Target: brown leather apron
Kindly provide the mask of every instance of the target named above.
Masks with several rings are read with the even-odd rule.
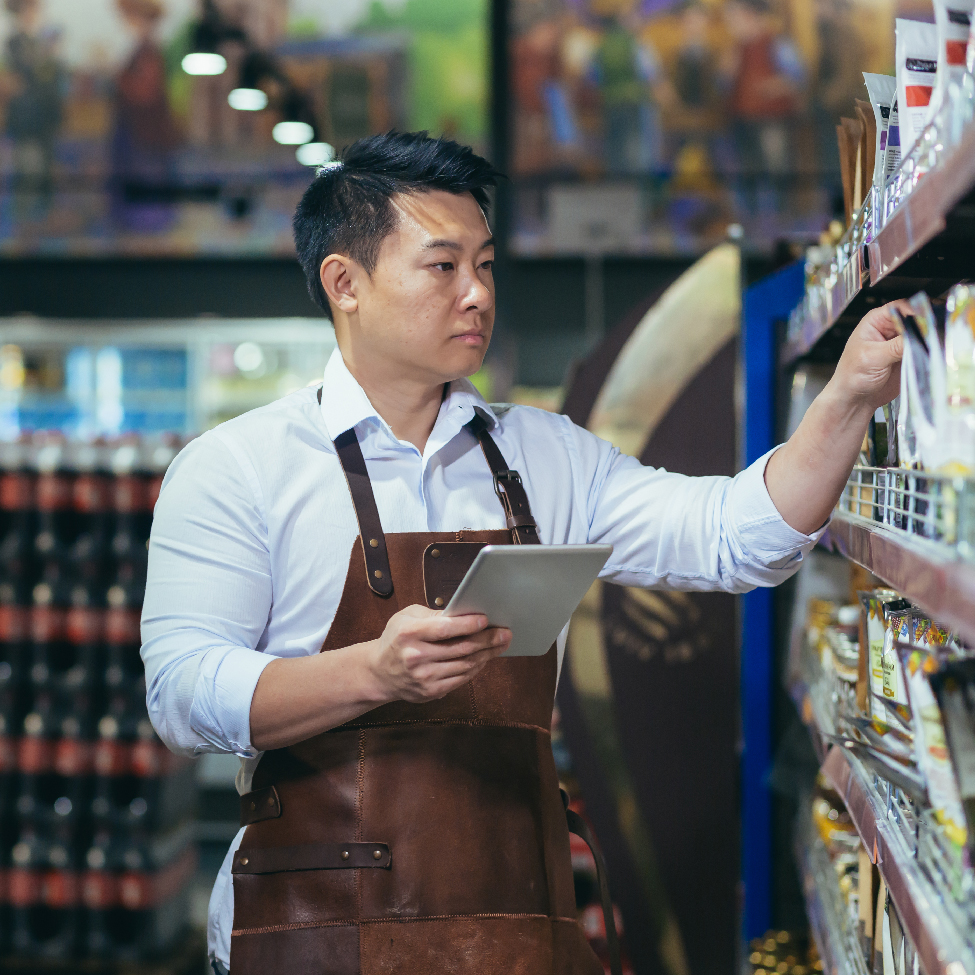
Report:
[[[289,973],[343,975],[516,975],[602,975],[603,969],[577,923],[566,816],[551,749],[550,729],[557,675],[555,647],[542,657],[494,660],[471,682],[438,701],[421,704],[394,702],[294,746],[264,753],[254,774],[253,791],[242,797],[242,821],[247,827],[233,862],[234,908],[231,975]],[[416,603],[436,609],[446,604],[478,552],[486,544],[537,543],[537,531],[519,476],[508,468],[478,416],[467,428],[479,439],[507,517],[508,530],[384,534],[362,455],[353,430],[335,440],[360,524],[341,600],[322,652],[378,638],[392,614]]]

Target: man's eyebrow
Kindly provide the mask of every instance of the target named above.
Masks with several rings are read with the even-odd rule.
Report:
[[[430,250],[443,248],[454,251],[461,251],[463,248],[460,243],[446,239],[434,239],[424,244],[424,250]],[[483,250],[495,245],[495,239],[491,236],[481,244],[479,250]]]

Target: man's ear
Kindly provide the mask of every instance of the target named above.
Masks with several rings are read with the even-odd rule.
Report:
[[[320,278],[322,286],[332,306],[348,314],[356,313],[358,306],[358,301],[355,291],[353,262],[348,257],[338,254],[330,254],[322,263],[320,270]]]

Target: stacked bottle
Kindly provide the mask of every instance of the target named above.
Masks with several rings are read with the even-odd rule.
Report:
[[[126,961],[157,954],[180,938],[188,915],[187,888],[197,860],[190,833],[196,792],[191,764],[170,754],[156,737],[146,714],[144,673],[140,661],[140,615],[144,592],[152,508],[166,467],[178,448],[176,442],[127,440],[111,444],[70,443],[57,435],[41,435],[0,446],[0,954],[67,960],[86,957]]]

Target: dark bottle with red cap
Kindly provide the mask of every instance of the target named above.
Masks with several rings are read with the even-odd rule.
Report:
[[[33,605],[30,618],[31,660],[30,680],[33,686],[38,689],[60,687],[74,661],[75,651],[68,639],[66,602],[68,598],[68,582],[52,572],[45,581],[38,583],[33,590]],[[52,568],[56,569],[58,564],[53,562]]]
[[[24,826],[11,851],[11,864],[8,876],[8,899],[10,904],[11,948],[15,954],[36,959],[66,961],[77,957],[82,943],[82,919],[80,907],[80,873],[76,845],[67,829],[59,828],[45,828],[33,823]]]
[[[115,523],[111,546],[112,556],[119,569],[127,565],[131,567],[130,574],[144,579],[147,556],[146,544],[151,527],[152,511],[149,501],[150,478],[143,469],[141,451],[136,443],[121,443],[112,454],[112,469],[115,476],[113,484],[113,506]]]
[[[18,591],[29,592],[35,580],[36,562],[34,543],[36,535],[35,490],[35,475],[28,465],[28,449],[24,442],[0,444],[0,578],[17,587]]]
[[[72,476],[66,465],[65,443],[62,437],[55,435],[46,435],[37,439],[33,451],[33,460],[37,475],[35,490],[35,499],[37,518],[34,551],[36,558],[45,566],[51,563],[67,563],[71,546],[77,534],[72,501]]]
[[[133,695],[144,695],[144,669],[141,658],[141,609],[144,584],[136,579],[133,566],[123,564],[116,581],[106,593],[108,605],[105,618],[105,638],[106,656],[105,683],[110,692],[114,693],[124,688],[130,688]]]
[[[76,534],[69,553],[71,575],[75,582],[95,590],[104,588],[104,576],[109,558],[112,523],[112,482],[105,469],[105,447],[100,443],[81,443],[72,445],[71,462],[75,474],[72,486],[72,507],[75,518],[74,530]]]
[[[29,683],[31,660],[30,620],[30,608],[27,604],[25,588],[10,581],[1,581],[0,586],[0,700],[10,696],[22,698]]]
[[[71,652],[70,665],[61,679],[60,685],[63,693],[69,696],[83,691],[92,693],[100,686],[104,670],[104,644],[106,615],[101,596],[101,589],[96,582],[81,582],[71,588],[70,605],[65,614],[65,637]]]

